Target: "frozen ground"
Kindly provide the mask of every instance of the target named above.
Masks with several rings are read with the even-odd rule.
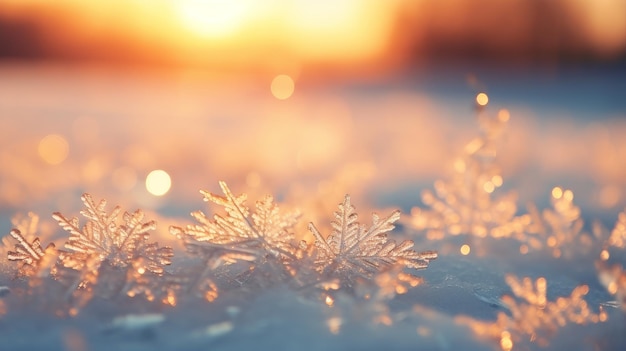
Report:
[[[183,298],[178,306],[167,308],[144,304],[136,300],[121,298],[113,301],[95,300],[75,318],[59,318],[31,307],[20,298],[9,293],[3,299],[9,310],[0,320],[1,350],[143,350],[268,349],[338,350],[351,349],[376,350],[383,348],[397,350],[481,350],[496,349],[497,344],[476,339],[469,329],[455,321],[455,316],[462,315],[492,321],[500,307],[487,301],[497,302],[500,296],[510,292],[503,279],[506,273],[533,276],[545,276],[548,281],[548,299],[567,296],[575,285],[585,283],[591,287],[586,299],[592,307],[612,299],[597,282],[592,268],[580,270],[584,257],[569,263],[577,267],[572,270],[543,257],[527,257],[519,259],[463,257],[459,255],[443,255],[422,273],[426,283],[388,303],[395,321],[390,326],[374,323],[369,308],[363,301],[357,303],[347,296],[330,309],[320,302],[306,299],[285,287],[278,286],[239,296],[223,296],[213,303],[193,298]],[[566,326],[559,331],[546,350],[579,349],[619,350],[626,347],[624,315],[619,309],[608,308],[609,321],[598,325]],[[116,326],[113,319],[130,314],[145,317],[147,322],[135,328],[130,322],[123,326]],[[329,330],[329,320],[339,315],[343,321],[336,335]],[[539,349],[535,344],[527,343],[516,345],[516,349]],[[150,324],[154,319],[145,316],[149,313],[162,315],[163,320]],[[3,282],[10,284],[4,276]]]

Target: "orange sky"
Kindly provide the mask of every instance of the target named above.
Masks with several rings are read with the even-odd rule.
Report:
[[[0,15],[0,25],[5,24],[5,31],[14,34],[3,39],[5,56],[11,54],[11,45],[36,46],[38,54],[61,58],[79,58],[180,64],[209,67],[273,71],[278,66],[283,73],[287,67],[293,75],[303,66],[333,66],[347,69],[360,65],[368,69],[410,64],[428,56],[517,58],[535,60],[560,60],[569,56],[594,57],[604,59],[623,57],[626,49],[626,0],[575,1],[559,0],[542,2],[485,0],[416,1],[394,0],[383,1],[371,0],[316,1],[296,0],[268,0],[264,1],[240,0],[94,0],[90,1],[68,0],[0,0],[4,15]]]

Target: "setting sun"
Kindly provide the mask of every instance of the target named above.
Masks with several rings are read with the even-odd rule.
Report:
[[[183,25],[192,32],[200,36],[209,38],[224,37],[231,35],[239,30],[246,22],[253,9],[252,2],[248,1],[208,0],[182,0],[175,3],[177,9]]]

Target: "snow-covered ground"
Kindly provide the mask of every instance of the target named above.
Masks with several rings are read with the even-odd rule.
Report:
[[[25,280],[14,280],[16,265],[5,258],[15,241],[1,247],[0,254],[0,312],[0,350],[78,350],[335,349],[369,349],[466,350],[507,349],[501,338],[482,337],[471,328],[472,321],[495,322],[498,314],[512,315],[501,296],[514,294],[505,280],[506,275],[546,279],[548,302],[569,296],[575,286],[588,285],[585,299],[591,312],[606,317],[605,322],[559,326],[544,347],[533,335],[515,334],[513,349],[575,349],[618,350],[626,348],[626,320],[623,310],[610,304],[615,299],[599,281],[596,265],[620,211],[626,206],[626,144],[620,137],[626,130],[626,104],[615,94],[624,83],[609,72],[571,72],[549,80],[530,77],[510,79],[483,74],[480,88],[452,72],[373,83],[315,86],[296,82],[296,93],[285,102],[274,99],[265,85],[243,79],[228,84],[205,77],[96,69],[4,64],[0,70],[0,233],[10,233],[12,216],[33,211],[42,217],[38,232],[44,245],[54,241],[60,249],[68,236],[49,216],[57,210],[68,217],[79,216],[81,192],[109,200],[108,210],[118,204],[130,212],[139,208],[158,223],[151,239],[174,247],[174,261],[167,271],[177,275],[192,259],[178,239],[168,232],[168,226],[193,224],[189,211],[217,212],[215,206],[208,210],[197,190],[218,192],[217,180],[226,180],[235,194],[249,193],[249,205],[272,193],[282,208],[298,208],[302,214],[294,230],[298,239],[315,240],[306,228],[309,221],[328,234],[334,210],[348,192],[363,223],[371,224],[371,211],[384,216],[399,208],[403,214],[391,238],[415,240],[416,250],[437,250],[440,256],[426,269],[415,272],[424,282],[391,299],[364,299],[347,290],[336,292],[332,306],[288,283],[227,288],[212,302],[182,291],[174,307],[125,296],[95,297],[73,317],[57,316],[53,305],[64,291],[53,289],[28,293]],[[487,197],[494,200],[512,191],[515,208],[507,223],[532,211],[531,201],[540,212],[554,207],[555,188],[561,189],[560,200],[569,188],[582,214],[561,222],[576,240],[549,245],[548,237],[557,231],[548,225],[541,248],[520,249],[524,239],[481,237],[464,232],[434,240],[416,223],[415,209],[429,210],[420,194],[438,179],[449,181],[462,169],[462,179],[483,179],[454,163],[458,157],[482,161],[492,156],[468,155],[466,145],[481,134],[476,115],[496,118],[504,108],[510,116],[505,129],[494,141],[495,157],[484,172],[496,172],[502,182],[489,178],[497,189]],[[50,165],[37,149],[42,139],[51,133],[65,138],[70,151],[60,164]],[[155,197],[144,188],[144,178],[154,168],[168,171],[173,186],[164,197]],[[474,96],[486,87],[491,102],[480,114],[475,110]],[[610,263],[626,264],[625,248],[610,247]],[[482,217],[463,223],[475,225],[491,221]],[[574,229],[578,218],[585,220],[580,234]],[[605,227],[594,231],[594,221]],[[582,236],[589,239],[583,245],[577,240]],[[478,205],[473,211],[488,212]]]

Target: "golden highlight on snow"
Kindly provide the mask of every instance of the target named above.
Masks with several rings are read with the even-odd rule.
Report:
[[[208,302],[217,302],[214,308],[227,311],[229,319],[211,320],[209,325],[187,335],[211,340],[249,327],[235,318],[241,307],[231,305],[233,294],[246,298],[254,294],[279,294],[278,298],[287,302],[291,293],[300,301],[308,298],[319,302],[324,320],[330,334],[340,334],[345,325],[349,336],[355,321],[367,321],[373,325],[412,327],[420,337],[439,338],[439,330],[433,329],[443,324],[420,325],[440,316],[440,311],[426,307],[427,300],[413,307],[413,312],[395,311],[388,302],[425,281],[412,274],[438,257],[437,251],[418,252],[414,250],[415,243],[404,236],[426,234],[430,240],[444,240],[457,235],[469,237],[463,240],[438,245],[458,255],[479,257],[503,246],[491,246],[492,239],[508,238],[521,255],[543,250],[544,259],[551,255],[564,263],[595,264],[598,281],[614,301],[597,294],[595,284],[575,286],[569,295],[548,295],[549,284],[558,292],[564,288],[548,269],[546,277],[518,277],[510,272],[504,279],[511,291],[502,297],[493,295],[493,289],[474,289],[474,297],[498,309],[489,320],[475,319],[473,316],[443,316],[472,331],[478,339],[485,339],[501,350],[545,348],[563,330],[556,342],[557,349],[570,332],[567,325],[605,322],[613,312],[605,307],[626,309],[626,272],[621,263],[614,263],[626,247],[626,211],[620,213],[612,231],[599,223],[588,234],[580,208],[574,202],[574,191],[559,186],[548,188],[549,206],[544,209],[533,203],[518,212],[516,192],[499,189],[504,183],[497,140],[510,116],[506,109],[498,112],[497,117],[479,110],[480,136],[472,139],[453,162],[453,172],[448,178],[437,180],[432,189],[422,192],[423,207],[413,207],[409,224],[402,223],[400,233],[393,233],[402,211],[395,210],[383,218],[373,212],[370,224],[361,223],[349,195],[345,195],[326,227],[299,226],[300,210],[292,209],[290,201],[280,205],[271,194],[249,204],[247,193],[233,194],[225,182],[218,182],[223,194],[200,190],[204,201],[211,204],[210,212],[199,210],[191,214],[196,223],[170,227],[169,232],[185,247],[186,255],[201,263],[197,265],[172,268],[173,248],[149,240],[157,221],[145,221],[143,211],[125,212],[119,206],[106,211],[106,200],[96,201],[88,193],[82,196],[84,221],[54,211],[53,218],[68,235],[63,246],[41,245],[45,238],[37,231],[38,217],[30,212],[25,220],[13,219],[14,228],[0,242],[0,253],[15,266],[15,277],[28,282],[28,290],[0,285],[0,317],[8,313],[4,302],[23,297],[29,302],[32,295],[55,307],[50,309],[60,317],[76,316],[92,299],[98,306],[103,301],[142,297],[159,312],[116,316],[104,329],[107,333],[153,332],[166,328],[156,327],[166,320],[161,304],[174,307],[194,295]],[[138,182],[138,170],[146,166],[110,168],[110,184],[120,191],[130,191]],[[307,214],[315,218],[321,203],[349,185],[352,178],[344,176],[311,185],[319,187],[318,202]],[[165,170],[153,170],[145,179],[146,190],[159,197],[171,189],[171,176]],[[254,194],[271,181],[270,175],[260,170],[239,174]],[[345,172],[374,173],[369,162],[347,164]],[[65,346],[81,342],[69,332],[65,334]],[[83,151],[75,136],[77,160]],[[527,259],[540,259],[540,251]],[[470,257],[455,258],[471,263]],[[104,167],[92,173],[105,174]]]
[[[170,190],[171,186],[171,179],[168,173],[163,170],[154,170],[150,172],[146,178],[145,185],[146,183],[146,188],[152,195],[157,196],[162,196],[166,194]]]
[[[295,84],[293,79],[290,76],[281,74],[275,77],[272,81],[271,85],[271,89],[272,95],[276,98],[280,100],[285,100],[292,96],[295,88]]]

